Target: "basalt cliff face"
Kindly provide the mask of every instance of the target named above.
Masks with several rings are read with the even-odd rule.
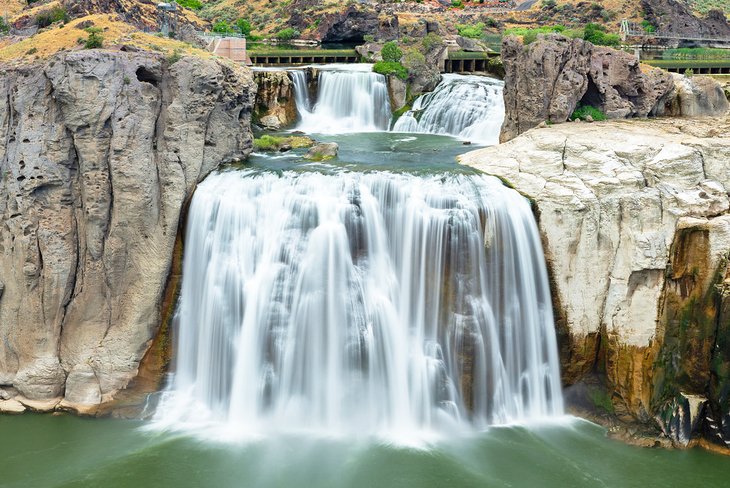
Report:
[[[502,47],[502,58],[505,71],[505,118],[500,137],[501,142],[505,142],[530,129],[544,123],[564,123],[579,105],[593,106],[610,119],[637,118],[662,115],[689,116],[703,115],[716,116],[724,114],[729,109],[718,82],[702,77],[688,79],[642,64],[631,54],[611,48],[596,46],[580,39],[569,39],[560,35],[548,35],[525,47],[515,37],[506,37]]]
[[[703,436],[725,447],[730,440],[730,342],[728,338],[730,227],[730,117],[715,119],[667,119],[564,124],[529,131],[506,144],[473,152],[462,157],[461,161],[503,179],[534,202],[551,276],[561,354],[563,380],[570,398],[571,386],[598,380],[607,396],[590,392],[587,396],[618,419],[662,432],[676,444],[685,445]]]
[[[0,187],[0,342],[0,409],[12,410],[26,407],[43,410],[66,408],[87,412],[110,400],[136,376],[141,362],[159,328],[161,307],[171,265],[181,212],[197,183],[223,161],[246,157],[252,146],[250,119],[256,89],[249,69],[188,56],[171,65],[162,55],[143,52],[86,51],[59,55],[44,64],[8,69],[0,78],[0,152],[2,176]]]

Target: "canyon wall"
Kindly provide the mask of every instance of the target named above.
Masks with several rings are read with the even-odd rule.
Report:
[[[0,410],[63,408],[86,412],[110,400],[136,376],[141,361],[159,329],[161,303],[170,271],[181,212],[197,183],[223,161],[247,157],[253,146],[249,123],[256,89],[250,70],[213,60],[185,57],[171,65],[162,55],[143,52],[85,51],[58,55],[44,64],[7,68],[0,78],[0,152],[2,176],[0,187],[0,342]]]
[[[730,344],[727,339],[728,282],[730,247],[730,117],[715,119],[666,119],[562,124],[530,131],[505,144],[468,153],[460,161],[502,179],[534,202],[552,281],[564,383],[567,387],[598,376],[608,394],[605,409],[625,421],[661,430],[676,443],[684,444],[703,433],[723,446],[730,438]]]

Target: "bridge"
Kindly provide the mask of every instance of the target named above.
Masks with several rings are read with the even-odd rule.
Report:
[[[730,38],[722,38],[700,35],[698,34],[693,36],[687,35],[682,35],[660,31],[650,32],[646,31],[640,24],[623,19],[620,25],[620,32],[621,38],[625,43],[628,38],[652,39],[665,40],[672,40],[694,42],[699,42],[709,44],[717,43],[726,44],[730,44]]]

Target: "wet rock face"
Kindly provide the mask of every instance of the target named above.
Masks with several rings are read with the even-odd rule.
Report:
[[[258,88],[254,110],[255,118],[266,128],[276,130],[289,126],[297,121],[297,110],[293,83],[287,71],[258,71],[253,75]]]
[[[515,37],[506,37],[502,49],[502,58],[505,71],[505,89],[504,93],[506,114],[500,139],[504,142],[529,129],[535,127],[544,121],[554,123],[565,122],[579,104],[595,106],[609,118],[627,118],[654,115],[663,107],[674,86],[673,78],[663,70],[641,65],[631,54],[605,47],[594,46],[590,43],[579,39],[570,39],[557,35],[550,35],[527,46],[523,46]]]
[[[322,42],[363,42],[365,36],[372,35],[377,39],[385,41],[397,39],[399,35],[398,18],[391,12],[382,11],[378,6],[362,4],[351,5],[332,12],[318,14],[315,18],[302,13],[311,2],[307,0],[299,0],[291,6],[293,13],[289,21],[290,25],[302,32],[309,27],[317,20],[318,24],[311,37]]]
[[[249,70],[187,56],[171,66],[158,54],[86,51],[55,56],[44,66],[37,65],[8,70],[0,79],[0,149],[2,176],[0,187],[0,273],[4,287],[0,303],[0,385],[17,389],[20,401],[38,401],[52,408],[64,397],[64,409],[108,401],[132,379],[159,326],[160,305],[170,267],[182,207],[199,180],[225,160],[245,157],[251,150],[250,116],[254,97],[254,84]]]
[[[713,119],[661,119],[640,122],[618,121],[588,124],[564,124],[533,130],[504,145],[480,150],[462,156],[461,161],[502,178],[535,202],[554,296],[564,384],[571,385],[594,373],[604,377],[610,406],[621,419],[660,429],[679,446],[710,432],[721,445],[730,440],[730,300],[730,201],[728,195],[730,180],[730,120],[727,116]]]

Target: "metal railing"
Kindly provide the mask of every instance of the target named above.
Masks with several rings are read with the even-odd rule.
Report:
[[[667,33],[659,31],[653,32],[648,32],[641,25],[634,22],[630,22],[626,19],[622,19],[620,31],[622,40],[626,41],[627,37],[635,37],[647,39],[658,39],[679,40],[701,42],[709,42],[726,43],[730,44],[730,37],[726,38],[720,38],[708,36],[698,35],[691,36],[687,35],[681,35],[673,33]]]

